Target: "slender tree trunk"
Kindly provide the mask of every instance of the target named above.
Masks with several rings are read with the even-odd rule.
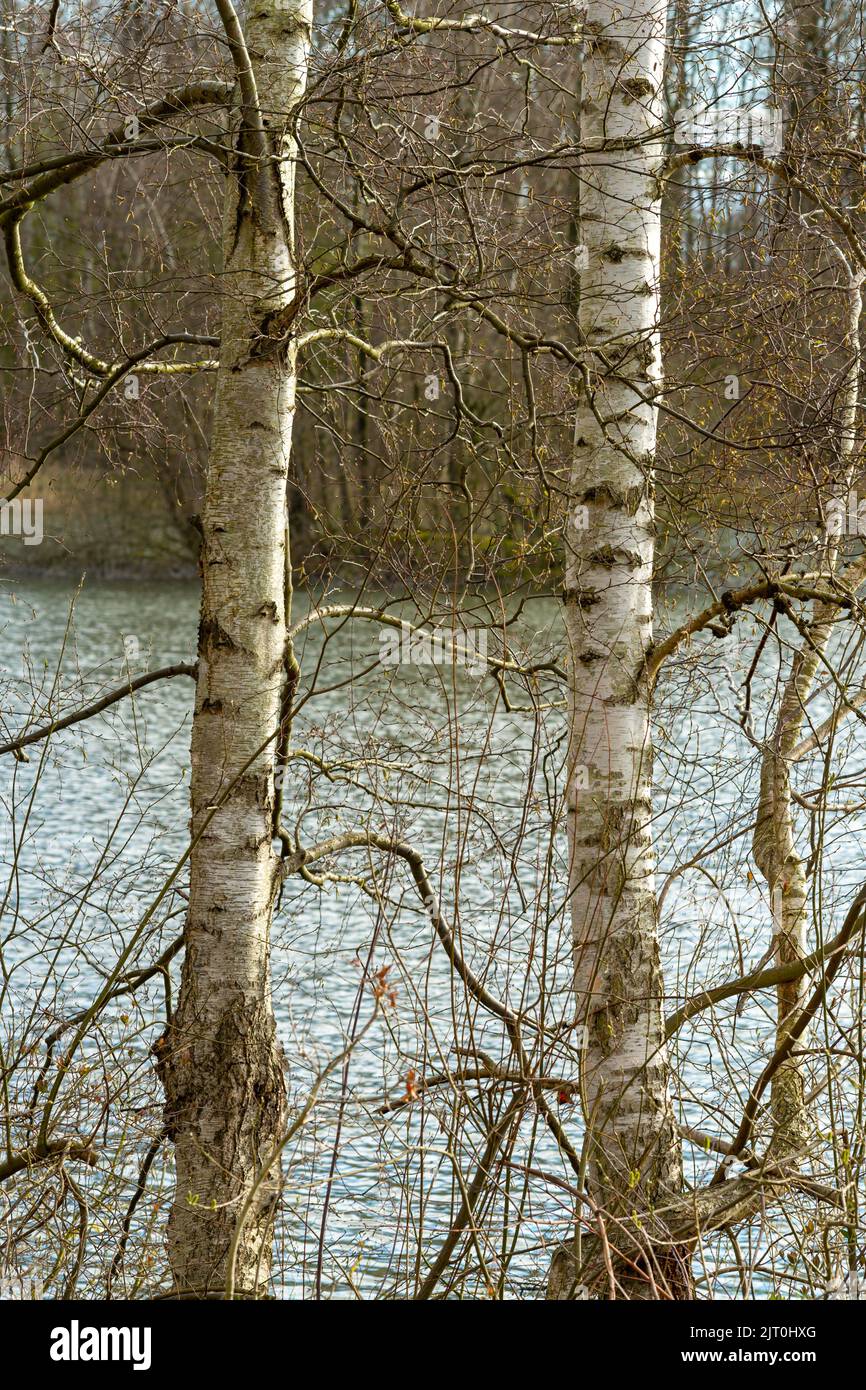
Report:
[[[295,347],[288,326],[296,284],[293,232],[294,172],[289,118],[304,90],[311,31],[311,0],[261,0],[251,8],[245,36],[254,80],[262,101],[266,148],[282,162],[250,158],[249,126],[239,136],[224,212],[225,265],[221,355],[202,526],[202,605],[198,647],[199,669],[191,752],[192,855],[182,983],[177,1010],[158,1052],[165,1087],[167,1122],[176,1148],[177,1188],[169,1223],[169,1251],[177,1291],[219,1296],[227,1281],[227,1257],[239,1207],[251,1187],[262,1158],[284,1131],[285,1088],[270,995],[269,934],[279,864],[272,847],[275,825],[274,754],[288,672],[286,635],[289,567],[286,491],[295,396]],[[239,1246],[233,1281],[238,1295],[259,1294],[269,1274],[276,1188],[273,1177],[257,1191]],[[255,116],[244,93],[244,123]]]
[[[656,409],[644,399],[655,390],[660,377],[659,310],[660,208],[654,176],[662,151],[658,141],[581,157],[581,241],[588,249],[588,268],[582,275],[579,322],[583,342],[595,350],[576,424],[567,543],[565,612],[570,658],[570,747],[567,797],[570,838],[570,903],[574,938],[577,1027],[582,1031],[582,1104],[587,1133],[589,1195],[604,1213],[610,1245],[622,1246],[617,1220],[653,1206],[681,1189],[680,1141],[668,1091],[651,830],[651,761],[649,699],[643,664],[652,640],[653,512],[652,469],[656,440]],[[637,142],[661,120],[666,7],[657,0],[628,0],[615,11],[602,0],[591,0],[587,15],[587,54],[583,74],[581,144],[621,138]],[[627,1250],[638,1269],[619,1266],[620,1296],[652,1296],[652,1282],[682,1285],[683,1273],[654,1267],[649,1253]],[[594,1283],[564,1252],[552,1269],[550,1297],[567,1298],[576,1281]]]
[[[662,212],[664,234],[662,239],[663,277],[677,295],[681,293],[686,260],[686,220],[688,216],[689,171],[686,165],[677,171],[676,176],[666,182]],[[687,52],[691,39],[691,20],[692,0],[669,0],[667,17],[666,114],[672,128],[677,117],[688,104],[689,89]],[[669,150],[674,150],[673,128],[669,140]]]
[[[782,965],[803,959],[814,947],[808,940],[808,883],[805,865],[797,849],[790,770],[806,717],[808,704],[840,611],[836,605],[818,604],[802,644],[794,654],[791,671],[783,691],[774,736],[767,742],[762,759],[759,804],[753,841],[754,859],[768,886],[772,904],[776,963]],[[863,300],[863,274],[852,270],[847,296],[847,321],[841,346],[845,359],[834,432],[831,476],[835,479],[830,498],[847,517],[848,498],[854,476],[861,365],[860,328]],[[803,1157],[814,1126],[805,1103],[805,1078],[801,1061],[794,1056],[783,1063],[773,1077],[771,1095],[773,1130],[770,1152],[777,1159]],[[777,1048],[788,1036],[790,1023],[802,1008],[811,984],[806,974],[799,979],[777,985]],[[826,562],[828,572],[836,571],[840,554],[836,537],[830,537]],[[860,559],[845,576],[849,583],[858,584],[865,564]]]
[[[768,741],[762,759],[759,807],[753,839],[754,859],[768,886],[772,906],[774,955],[779,965],[799,960],[808,954],[808,884],[805,864],[797,851],[790,775],[792,756],[802,732],[809,700],[839,613],[834,606],[817,605],[806,638],[794,656],[791,671],[782,695],[774,736]],[[827,168],[821,149],[832,141],[844,144],[847,131],[846,113],[832,82],[827,20],[829,12],[824,0],[786,0],[781,10],[774,101],[786,110],[785,157],[819,188]],[[849,278],[844,330],[835,353],[840,365],[835,418],[822,464],[830,480],[829,497],[847,515],[847,500],[852,481],[857,425],[861,356],[862,274],[848,266],[842,249],[836,254]],[[792,1056],[778,1070],[772,1080],[773,1154],[778,1159],[803,1156],[813,1125],[805,1104],[805,1078],[801,1061]],[[806,1001],[809,977],[777,986],[777,1046],[784,1044],[791,1022]],[[799,220],[816,205],[806,192],[783,183],[779,190],[779,219],[773,239],[780,242],[784,225],[793,218],[796,235]],[[812,284],[825,269],[827,242],[814,238],[799,248],[794,270],[800,279]],[[831,541],[826,558],[828,571],[836,570],[839,557],[836,541]],[[776,274],[790,275],[790,268],[783,262]],[[795,423],[802,430],[805,417],[801,409]]]

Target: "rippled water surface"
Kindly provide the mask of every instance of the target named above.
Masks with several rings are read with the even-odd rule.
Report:
[[[280,1231],[279,1292],[288,1297],[329,1296],[399,1296],[410,1289],[418,1240],[431,1252],[447,1232],[459,1194],[446,1096],[380,1116],[382,1103],[406,1094],[416,1070],[455,1064],[454,1042],[508,1060],[500,1024],[468,1006],[404,871],[390,866],[379,902],[358,884],[287,883],[275,922],[273,973],[278,1026],[287,1053],[290,1100],[300,1107],[317,1075],[362,1028],[370,1008],[360,967],[385,968],[397,1002],[358,1042],[347,1066],[329,1075],[312,1118],[287,1151],[286,1199]],[[422,850],[469,963],[484,972],[487,988],[531,1012],[542,986],[550,991],[552,1016],[568,1014],[568,943],[563,921],[564,836],[552,832],[563,753],[561,710],[548,710],[540,727],[529,714],[496,712],[496,685],[473,674],[434,667],[367,674],[349,688],[347,676],[376,666],[378,627],[350,622],[326,645],[316,624],[299,643],[302,670],[316,690],[295,723],[295,743],[311,753],[286,785],[286,818],[307,845],[359,822],[409,838]],[[187,845],[189,728],[194,683],[179,675],[29,749],[28,763],[2,760],[5,954],[15,969],[8,1002],[18,1022],[29,1002],[55,1020],[87,1005]],[[674,997],[760,958],[767,944],[768,904],[747,869],[746,827],[755,779],[735,716],[736,671],[714,652],[704,679],[681,700],[675,681],[659,707],[656,810],[666,974]],[[194,658],[199,599],[195,585],[121,583],[75,586],[29,580],[0,587],[4,732],[87,703],[131,674]],[[500,1192],[500,1248],[487,1252],[493,1266],[507,1265],[509,1296],[535,1297],[549,1260],[548,1245],[566,1232],[572,1199],[549,1183],[526,1184],[525,1167],[571,1176],[536,1116],[527,1116],[514,1154],[510,1193]],[[149,1048],[164,1022],[165,992],[159,978],[107,1011],[103,1042],[123,1049],[128,1074],[112,1120],[127,1189],[159,1119]],[[683,1118],[719,1133],[731,1124],[769,1039],[766,1002],[756,1001],[737,1023],[736,1052],[743,1079],[734,1087],[710,1035],[697,1027],[683,1036]],[[538,601],[514,629],[529,651],[549,655],[561,646],[557,604]],[[828,914],[857,881],[860,853],[850,822],[830,859]],[[162,904],[141,959],[151,961],[179,931],[184,901],[176,896]],[[693,871],[667,876],[705,846],[730,839],[714,883]],[[171,1175],[162,1156],[151,1176],[156,1226]],[[331,781],[311,777],[314,756],[336,757],[346,765]],[[358,881],[382,867],[355,855],[345,872]],[[712,1169],[706,1153],[687,1148],[690,1178]],[[576,1107],[563,1107],[560,1118],[579,1149]],[[549,1072],[570,1064],[552,1049]],[[516,1240],[508,1204],[522,1212]],[[95,1064],[101,1045],[94,1040],[84,1052]]]

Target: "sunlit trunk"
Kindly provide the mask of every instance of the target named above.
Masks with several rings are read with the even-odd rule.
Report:
[[[178,1007],[160,1052],[168,1124],[176,1148],[177,1188],[169,1225],[170,1258],[177,1290],[218,1296],[226,1285],[228,1253],[241,1203],[252,1187],[264,1153],[278,1140],[284,1125],[285,1090],[270,994],[269,937],[278,866],[274,851],[274,752],[286,671],[288,533],[286,523],[286,490],[295,396],[295,346],[286,324],[296,284],[293,237],[294,172],[288,118],[304,89],[311,30],[311,0],[264,0],[251,9],[246,34],[271,152],[283,157],[278,167],[236,157],[225,206],[222,344],[202,526],[202,605],[198,647],[199,671],[191,751],[192,855],[182,983]],[[258,1189],[245,1221],[233,1277],[237,1294],[256,1295],[268,1278],[276,1196],[276,1173]]]
[[[604,1213],[611,1246],[624,1244],[616,1220],[652,1206],[681,1187],[681,1152],[667,1082],[651,828],[652,764],[648,690],[643,664],[652,639],[653,507],[652,471],[656,441],[656,409],[651,399],[660,379],[659,310],[660,203],[653,175],[662,154],[661,142],[636,143],[661,119],[666,7],[655,0],[633,0],[625,5],[589,4],[581,125],[582,147],[601,140],[629,140],[629,148],[582,156],[581,168],[581,238],[589,260],[581,281],[579,324],[583,341],[595,350],[576,425],[567,541],[565,611],[569,646],[571,739],[569,760],[570,904],[574,939],[577,1028],[584,1031],[581,1074],[583,1113],[588,1130],[588,1192]],[[629,1250],[647,1276],[619,1269],[623,1297],[652,1296],[652,1288],[682,1277]],[[550,1296],[567,1298],[574,1274],[565,1255],[554,1264]]]

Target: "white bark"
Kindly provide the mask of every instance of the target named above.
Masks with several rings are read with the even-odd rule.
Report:
[[[578,1030],[585,1027],[581,1098],[589,1134],[589,1193],[608,1216],[611,1242],[616,1243],[616,1219],[638,1208],[645,1210],[678,1190],[681,1180],[680,1148],[667,1083],[652,846],[650,829],[652,769],[648,688],[643,666],[652,638],[653,503],[652,470],[656,441],[656,409],[648,402],[660,379],[659,308],[660,208],[655,175],[663,151],[658,141],[581,157],[581,240],[588,250],[588,268],[582,276],[579,324],[583,341],[594,349],[589,392],[583,397],[576,424],[567,545],[565,610],[569,645],[571,742],[569,759],[570,903],[573,929]],[[661,120],[666,6],[657,0],[591,1],[587,13],[587,55],[583,71],[582,146],[602,138],[638,141]],[[568,1296],[554,1267],[551,1296]]]
[[[274,741],[259,751],[278,728],[289,671],[287,638],[289,574],[286,491],[295,395],[295,346],[285,328],[296,287],[293,233],[294,175],[289,117],[305,89],[313,0],[260,0],[250,11],[245,37],[264,113],[266,141],[282,163],[236,158],[225,205],[222,345],[203,519],[202,592],[198,681],[192,740],[191,786],[193,850],[182,984],[177,1012],[158,1052],[167,1095],[166,1116],[176,1146],[177,1190],[169,1225],[170,1258],[177,1289],[218,1296],[225,1285],[227,1255],[238,1211],[262,1158],[283,1131],[285,1092],[270,996],[269,933],[278,870],[274,849]],[[234,1282],[237,1294],[257,1294],[268,1277],[275,1193],[273,1185],[256,1196],[238,1253]],[[262,147],[248,136],[245,151]],[[284,312],[278,336],[274,316]]]

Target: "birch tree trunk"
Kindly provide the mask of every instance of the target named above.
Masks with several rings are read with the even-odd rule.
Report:
[[[816,678],[820,671],[839,615],[838,605],[818,603],[797,651],[783,692],[774,734],[766,743],[762,758],[759,802],[753,841],[754,859],[766,882],[772,903],[775,963],[785,965],[805,958],[810,952],[807,872],[797,848],[791,774]],[[838,411],[833,440],[833,453],[828,471],[833,479],[829,500],[840,519],[847,517],[849,496],[855,471],[862,355],[860,343],[864,274],[843,262],[849,278],[845,331],[840,346],[845,359],[837,399]],[[804,1157],[814,1125],[805,1102],[805,1079],[801,1060],[792,1056],[779,1067],[772,1080],[771,1100],[773,1131],[770,1152],[776,1160]],[[776,989],[777,1009],[776,1045],[780,1047],[788,1036],[790,1023],[802,1009],[809,987],[808,974],[799,979],[779,984]],[[839,560],[839,535],[829,533],[825,563],[828,574],[837,572]],[[855,591],[862,581],[866,563],[861,557],[843,572],[846,581]]]
[[[225,206],[222,340],[204,511],[199,668],[191,750],[192,857],[182,985],[176,1012],[158,1053],[166,1095],[166,1119],[176,1148],[177,1186],[169,1223],[169,1250],[176,1291],[219,1297],[227,1281],[227,1257],[239,1209],[251,1187],[262,1158],[284,1131],[285,1088],[270,993],[269,934],[276,885],[274,755],[289,670],[287,632],[290,565],[286,494],[295,394],[295,349],[290,327],[296,280],[293,228],[294,172],[290,117],[305,89],[313,0],[261,0],[251,8],[245,36],[232,50],[240,74],[241,116]],[[240,1239],[233,1279],[238,1295],[257,1295],[269,1274],[276,1191],[274,1176],[257,1191]],[[231,44],[232,7],[218,5]],[[255,109],[255,91],[262,92],[264,113]]]
[[[667,1084],[651,824],[651,753],[648,686],[643,665],[652,640],[653,513],[652,471],[656,441],[656,408],[648,401],[660,381],[659,312],[660,204],[655,178],[663,146],[645,135],[661,122],[666,6],[656,0],[627,0],[616,8],[602,0],[592,0],[587,11],[581,135],[582,150],[603,140],[629,142],[625,148],[581,155],[581,239],[588,252],[588,268],[582,275],[579,322],[582,343],[592,349],[588,384],[576,420],[566,561],[565,617],[570,657],[570,744],[567,798],[570,845],[570,904],[574,942],[577,1027],[582,1031],[582,1103],[587,1136],[589,1194],[603,1211],[611,1245],[622,1245],[616,1219],[649,1209],[681,1187],[681,1150]],[[619,1273],[628,1297],[651,1296],[652,1280],[670,1282],[670,1271],[650,1269],[651,1255],[629,1251],[639,1270]],[[564,1251],[551,1269],[550,1297],[568,1298],[576,1280],[587,1282]]]

